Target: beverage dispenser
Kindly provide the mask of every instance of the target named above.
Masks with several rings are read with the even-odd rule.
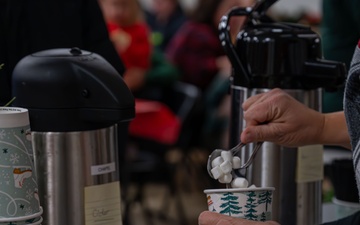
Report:
[[[320,36],[309,27],[294,23],[276,22],[266,15],[267,11],[277,0],[260,0],[252,7],[237,7],[230,10],[227,14],[223,16],[219,25],[220,37],[221,42],[231,62],[233,69],[231,77],[231,111],[230,134],[230,146],[235,146],[240,140],[240,135],[245,125],[243,119],[242,103],[251,96],[268,91],[274,88],[281,88],[309,107],[321,111],[321,98],[323,89],[335,89],[343,83],[346,72],[344,63],[329,61],[322,59]],[[321,182],[323,175],[322,146],[308,146],[297,148],[288,148],[268,142],[264,142],[252,165],[247,171],[246,176],[250,183],[259,186],[268,186],[275,187],[273,202],[273,219],[283,224],[296,225],[315,225],[321,223],[322,204],[321,199]],[[230,18],[236,16],[242,16],[247,18],[242,30],[238,33],[235,42],[231,42],[229,22]],[[249,145],[241,157],[245,162],[254,146]]]
[[[124,141],[117,133],[117,128],[135,116],[134,98],[118,72],[103,58],[98,54],[76,48],[66,49],[61,48],[42,51],[31,54],[22,59],[16,66],[13,73],[13,94],[16,98],[14,105],[29,109],[31,132],[35,157],[36,170],[38,177],[40,201],[44,209],[43,215],[44,219],[43,225],[68,225],[102,224],[117,225],[122,223],[120,206],[121,204],[119,176],[118,141]]]

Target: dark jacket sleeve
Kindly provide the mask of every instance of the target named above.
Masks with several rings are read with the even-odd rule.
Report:
[[[97,0],[38,0],[34,1],[10,0],[2,0],[0,3],[0,65],[4,65],[0,71],[0,104],[4,104],[11,99],[11,74],[16,64],[25,56],[43,50],[55,48],[69,48],[76,47],[96,53],[102,56],[123,76],[125,69],[123,64],[109,38],[104,19],[99,6]]]
[[[125,68],[121,60],[112,43],[109,38],[107,28],[104,21],[102,13],[98,4],[97,0],[82,0],[87,3],[85,3],[85,9],[83,18],[84,30],[83,29],[84,44],[85,48],[91,51],[99,54],[112,64],[122,76],[124,74]]]

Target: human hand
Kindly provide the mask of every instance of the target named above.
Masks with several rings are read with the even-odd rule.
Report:
[[[136,91],[140,89],[145,85],[146,75],[146,70],[141,68],[135,67],[131,67],[133,68],[127,68],[127,69],[123,77],[124,81],[131,91]]]
[[[203,211],[199,216],[198,221],[198,225],[280,225],[280,224],[274,221],[258,222],[260,221],[253,221],[237,218],[228,216],[213,212],[207,211]]]
[[[263,141],[268,141],[285,146],[292,147],[319,143],[323,130],[325,122],[325,116],[319,112],[311,109],[298,101],[282,90],[278,89],[273,89],[271,91],[257,95],[251,97],[243,103],[244,114],[244,118],[246,122],[246,127],[241,135],[241,141],[245,143]]]
[[[125,51],[130,47],[131,43],[131,38],[130,34],[126,32],[119,28],[110,33],[110,38],[115,47],[119,53],[123,53]]]

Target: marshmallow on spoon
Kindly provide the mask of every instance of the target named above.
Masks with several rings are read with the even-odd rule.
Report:
[[[242,177],[238,177],[234,179],[233,179],[231,183],[231,187],[234,188],[247,188],[249,184],[247,180],[248,179],[246,179]]]
[[[231,183],[232,179],[232,176],[230,172],[229,174],[225,174],[218,179],[218,180],[220,183],[224,183],[226,184]]]
[[[233,169],[237,169],[241,168],[241,161],[240,157],[236,156],[235,155],[232,159],[232,167]]]
[[[230,161],[224,161],[220,166],[221,169],[224,174],[226,174],[231,173],[232,169],[232,165]]]
[[[224,175],[224,174],[221,169],[220,166],[215,166],[215,167],[211,169],[211,173],[212,173],[214,179],[218,179]]]
[[[219,156],[215,158],[211,163],[212,168],[217,167],[215,166],[220,166],[224,161],[222,157],[220,156]]]
[[[231,163],[233,156],[231,151],[230,151],[221,151],[221,157],[222,157],[224,161],[230,161]]]

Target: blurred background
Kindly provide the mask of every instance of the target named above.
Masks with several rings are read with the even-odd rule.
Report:
[[[251,0],[234,1],[186,0],[139,0],[140,5],[132,6],[133,0],[100,0],[108,25],[110,36],[128,69],[125,80],[136,97],[136,119],[130,122],[130,140],[126,150],[121,157],[121,180],[123,196],[124,225],[167,224],[196,225],[198,214],[208,208],[203,189],[221,187],[218,183],[210,179],[206,171],[206,161],[209,154],[215,148],[228,148],[229,90],[229,81],[231,66],[221,49],[216,31],[219,19],[227,10],[236,5],[245,6],[252,4]],[[344,191],[333,187],[342,186],[343,182],[338,179],[345,173],[352,179],[351,155],[350,151],[332,146],[325,146],[324,154],[323,207],[323,222],[328,222],[347,215],[359,209],[358,205],[344,205],[334,204],[334,195],[341,196]],[[323,14],[322,0],[280,0],[269,10],[269,15],[277,21],[293,22],[308,25],[321,35]],[[342,110],[342,97],[338,95],[332,99],[332,107],[324,106],[324,112]],[[138,42],[131,52],[126,52],[130,37],[145,35],[142,41],[137,37]],[[116,7],[127,7],[127,17],[114,12]],[[235,36],[241,26],[241,20],[234,24]],[[141,50],[136,56],[136,47]]]

